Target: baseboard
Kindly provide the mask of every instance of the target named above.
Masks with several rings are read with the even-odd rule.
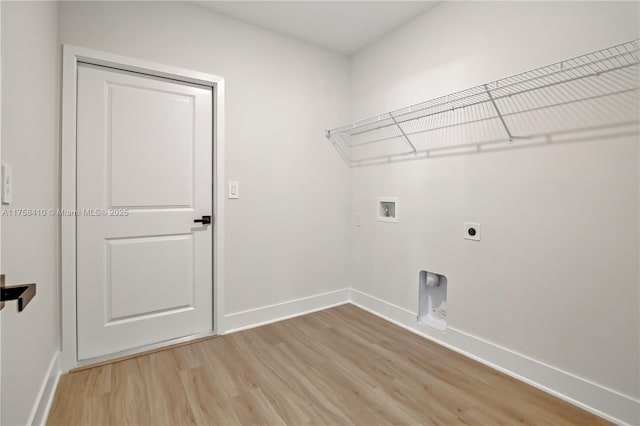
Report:
[[[267,324],[302,315],[347,303],[349,302],[349,289],[346,288],[338,290],[267,306],[235,313],[225,315],[224,320],[225,329],[224,334],[256,327]]]
[[[56,352],[53,357],[43,381],[27,424],[40,426],[45,424],[50,410],[61,373],[61,352]]]
[[[640,425],[640,401],[555,367],[546,364],[450,326],[446,331],[439,331],[417,322],[417,314],[356,289],[350,289],[351,303],[397,325],[506,374],[608,420],[618,424]]]

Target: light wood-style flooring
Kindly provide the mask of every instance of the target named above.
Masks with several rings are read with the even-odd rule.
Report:
[[[338,307],[265,326],[67,374],[61,378],[48,421],[49,425],[283,425],[380,425],[385,424],[438,425],[608,424],[603,420],[538,390],[398,327],[352,305]]]

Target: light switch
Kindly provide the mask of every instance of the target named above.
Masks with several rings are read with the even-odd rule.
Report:
[[[12,168],[7,164],[2,164],[2,204],[10,204],[12,200]]]
[[[228,184],[228,198],[231,199],[238,199],[239,197],[239,182],[237,181],[229,181]]]

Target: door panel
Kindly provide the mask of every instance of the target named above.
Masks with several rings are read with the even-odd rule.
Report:
[[[107,290],[106,294],[107,314],[106,323],[110,324],[123,319],[139,318],[146,315],[194,307],[194,274],[193,237],[189,234],[170,236],[134,238],[107,240]]]
[[[112,132],[107,141],[107,150],[111,150],[111,162],[109,166],[110,206],[115,207],[193,207],[194,137],[195,97],[191,94],[162,91],[155,88],[145,88],[126,86],[106,81],[108,93],[107,105],[111,108],[107,111],[110,121],[108,131]],[[144,158],[144,167],[140,167],[140,160]],[[148,127],[140,123],[149,123]]]
[[[89,65],[80,65],[78,69],[77,166],[77,252],[78,359],[82,360],[212,330],[212,226],[194,224],[193,219],[212,213],[212,92],[209,88]]]

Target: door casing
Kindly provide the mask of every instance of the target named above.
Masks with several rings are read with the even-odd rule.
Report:
[[[0,152],[1,154],[2,139],[2,107],[1,109],[2,99],[2,48],[1,50],[2,42],[1,44],[2,35],[1,37],[2,32],[1,28],[2,14],[1,12],[2,8],[0,4]],[[0,424],[2,420],[2,376],[1,367],[2,349],[1,314],[0,317]],[[0,254],[0,266],[1,264],[1,252]],[[1,155],[0,156],[0,165],[1,163]]]
[[[223,77],[121,56],[66,44],[63,47],[61,169],[61,209],[68,211],[76,211],[76,164],[77,68],[79,62],[103,66],[212,87],[213,91],[213,177],[213,215],[215,221],[213,225],[213,306],[212,333],[221,334],[225,331],[223,324],[224,314],[224,159],[224,81]],[[72,215],[61,215],[61,313],[62,373],[78,366],[77,348],[76,265],[76,217]]]

